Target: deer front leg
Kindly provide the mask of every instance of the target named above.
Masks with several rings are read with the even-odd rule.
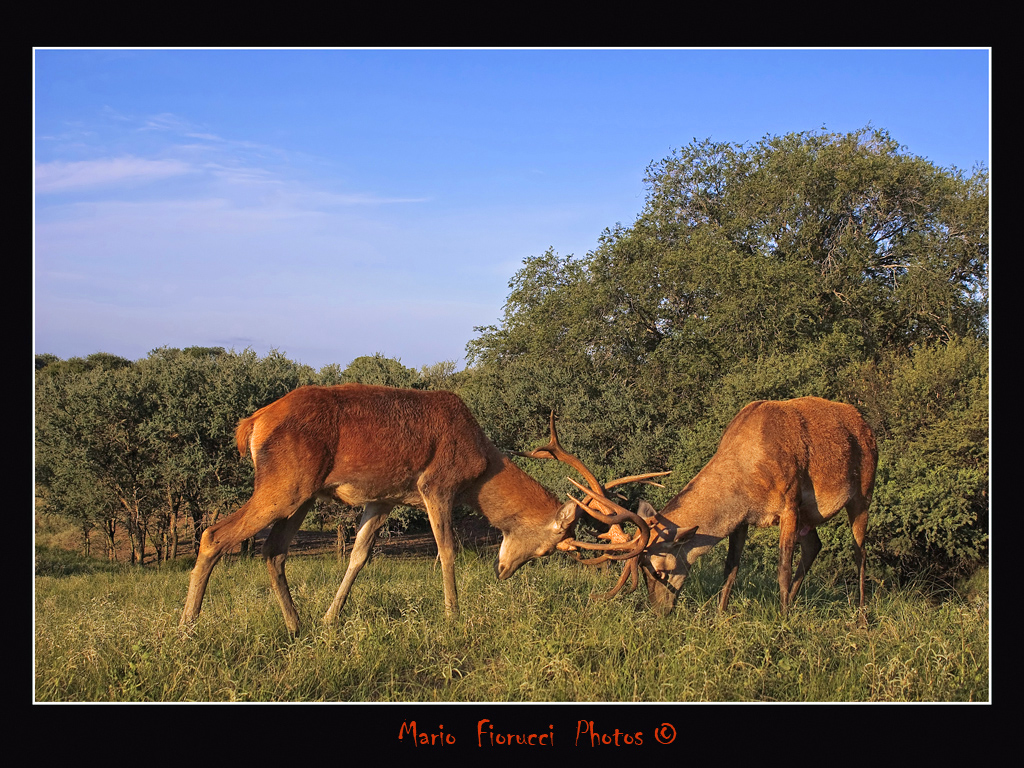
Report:
[[[780,519],[780,555],[778,575],[778,581],[780,590],[782,615],[787,615],[790,605],[790,591],[793,553],[796,539],[796,533],[797,519],[795,511],[789,511]]]
[[[435,501],[427,500],[426,504],[428,516],[438,549],[438,557],[441,563],[445,609],[447,616],[452,619],[457,618],[459,613],[455,575],[454,554],[455,549],[452,522],[452,508],[451,501]]]
[[[350,590],[358,574],[369,559],[379,529],[385,521],[393,505],[384,503],[368,503],[365,507],[358,529],[347,569],[338,591],[322,622],[330,624],[335,622],[346,601]]]
[[[745,543],[749,527],[747,523],[741,523],[730,533],[728,553],[725,565],[725,580],[720,600],[719,610],[724,611],[727,606],[732,588],[737,577],[740,559]]]
[[[800,563],[789,592],[789,603],[793,602],[799,590],[803,580],[821,549],[821,542],[814,528],[809,528],[806,533],[802,533],[799,537],[801,552]]]

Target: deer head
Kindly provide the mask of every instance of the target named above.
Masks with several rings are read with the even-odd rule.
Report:
[[[637,525],[638,533],[632,541],[623,536],[603,535],[610,540],[608,544],[594,544],[574,542],[577,547],[595,550],[603,550],[605,554],[591,560],[579,560],[586,564],[594,564],[610,559],[625,561],[622,576],[610,592],[595,597],[606,599],[613,597],[622,589],[628,579],[632,577],[631,591],[637,587],[637,566],[643,569],[652,606],[660,613],[668,613],[674,605],[677,594],[689,571],[689,563],[685,557],[680,557],[678,551],[683,544],[695,536],[697,528],[681,529],[670,520],[657,513],[647,501],[641,501],[637,513],[631,512],[605,496],[600,496],[570,480],[580,490],[589,498],[589,504],[573,499],[580,509],[601,522],[616,522],[631,521]],[[634,478],[622,478],[627,482]]]
[[[516,518],[510,519],[510,525],[501,527],[502,533],[502,542],[494,565],[495,575],[500,580],[508,579],[524,564],[530,560],[546,556],[554,552],[557,546],[570,535],[577,518],[576,504],[570,501],[562,505],[556,513],[553,519],[542,527],[519,522]]]
[[[631,482],[644,482],[655,485],[650,478],[668,475],[667,471],[622,477],[602,485],[588,468],[576,457],[563,449],[559,444],[552,410],[550,418],[551,437],[548,444],[529,453],[516,453],[527,458],[555,459],[571,466],[579,472],[590,485],[589,489],[569,478],[569,482],[590,498],[586,503],[571,496],[569,504],[575,508],[569,528],[584,514],[612,527],[608,533],[599,535],[607,542],[597,543],[578,541],[566,535],[557,545],[558,549],[573,553],[582,564],[595,565],[610,560],[626,560],[626,566],[618,584],[608,593],[595,597],[606,598],[616,595],[631,575],[633,581],[631,590],[637,586],[637,560],[648,544],[650,532],[647,522],[643,517],[608,500],[607,490]],[[634,538],[628,539],[620,528],[623,522],[632,522],[638,529]],[[580,557],[577,550],[601,551],[597,557],[586,559]],[[641,502],[642,508],[655,512],[646,502]],[[561,514],[568,516],[567,509],[563,507]]]
[[[673,609],[680,590],[689,572],[691,564],[682,546],[697,535],[697,526],[685,529],[681,528],[660,514],[654,514],[648,520],[652,532],[651,541],[639,558],[639,566],[643,570],[648,590],[649,601],[653,610],[660,615],[666,615]]]

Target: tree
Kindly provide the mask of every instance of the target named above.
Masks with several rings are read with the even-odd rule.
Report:
[[[501,324],[480,328],[466,350],[472,367],[463,388],[486,430],[508,446],[555,408],[581,457],[610,474],[670,468],[669,493],[677,490],[709,460],[728,421],[750,400],[815,395],[859,402],[861,378],[870,365],[911,366],[926,351],[972,342],[987,350],[988,250],[988,171],[943,169],[910,154],[885,132],[867,128],[847,134],[819,132],[770,136],[748,146],[698,140],[648,167],[645,209],[633,224],[606,229],[594,251],[581,258],[548,253],[528,259],[512,281]],[[970,476],[958,475],[958,495],[972,511],[941,513],[952,530],[965,531],[962,551],[967,559],[984,557],[976,527],[966,534],[967,521],[984,518],[984,501],[972,490],[988,471],[976,464]],[[892,432],[881,453],[898,457],[922,447],[905,433]],[[950,490],[935,478],[914,480],[901,468],[899,495],[924,485]],[[987,401],[974,389],[964,413],[987,414]],[[935,449],[948,458],[949,445]]]
[[[252,465],[238,454],[233,435],[237,421],[302,384],[317,380],[311,368],[293,363],[275,350],[262,359],[249,349],[236,355],[219,348],[189,348],[181,350],[166,347],[153,350],[147,358],[134,362],[101,353],[62,362],[50,355],[37,357],[36,392],[36,478],[38,493],[47,510],[74,519],[86,536],[97,524],[102,524],[112,551],[117,524],[128,530],[132,561],[143,563],[148,539],[162,560],[177,555],[177,517],[182,508],[190,512],[197,537],[220,513],[233,512],[252,491]]]
[[[145,556],[145,543],[148,525],[155,508],[152,444],[148,441],[144,426],[152,411],[153,403],[150,393],[138,370],[128,361],[111,355],[97,354],[85,359],[73,358],[65,363],[50,363],[37,374],[36,401],[37,482],[44,490],[43,496],[52,508],[84,520],[100,515],[107,520],[116,519],[128,529],[131,546],[131,561],[141,563]],[[84,505],[105,502],[105,509],[88,514]],[[112,539],[114,526],[108,522],[105,526]]]

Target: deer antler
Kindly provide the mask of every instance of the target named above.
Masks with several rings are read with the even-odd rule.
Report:
[[[543,459],[555,459],[573,467],[585,478],[596,497],[607,498],[606,490],[631,482],[644,482],[661,487],[660,484],[650,482],[651,478],[667,475],[671,472],[655,472],[629,476],[619,478],[602,485],[582,461],[561,447],[556,431],[554,411],[552,409],[549,419],[551,437],[548,444],[529,452],[512,452],[516,455],[528,458]],[[586,505],[580,504],[585,510],[593,510],[593,506],[589,501]]]
[[[629,476],[624,477],[613,480],[604,485],[605,490],[624,484],[632,482],[641,482],[663,488],[664,486],[659,483],[650,482],[650,478],[669,475],[672,471],[662,471]]]
[[[552,409],[549,420],[551,437],[547,445],[538,448],[528,453],[515,452],[515,454],[526,458],[549,459],[555,459],[573,467],[585,478],[595,492],[603,496],[604,490],[599,482],[582,461],[562,448],[559,442],[555,426],[555,419],[554,412]]]
[[[569,478],[572,484],[589,497],[591,502],[601,508],[602,512],[574,497],[570,496],[577,505],[588,514],[601,522],[611,525],[620,525],[625,521],[633,522],[639,530],[638,536],[627,542],[629,549],[626,553],[614,555],[608,554],[602,555],[598,562],[606,559],[617,560],[625,560],[638,556],[648,544],[651,531],[646,521],[639,515],[620,506],[606,497],[598,495]],[[620,551],[624,548],[622,542],[611,541],[607,544],[596,544],[585,542],[575,542],[575,546],[587,549],[609,551]]]
[[[592,516],[603,522],[629,520],[635,523],[639,529],[636,537],[629,541],[619,528],[617,535],[612,532],[619,526],[598,537],[613,540],[608,544],[601,544],[573,541],[574,548],[606,551],[606,554],[587,560],[582,559],[577,555],[577,560],[584,564],[596,565],[607,560],[623,560],[623,571],[616,585],[606,593],[592,595],[592,599],[611,599],[620,592],[628,579],[632,580],[627,593],[636,590],[639,580],[639,557],[649,544],[652,536],[651,527],[658,525],[655,517],[646,518],[622,507],[609,499],[597,496],[570,479],[573,484],[589,497],[587,505],[571,496],[576,504]],[[603,508],[607,515],[597,513],[588,505],[592,503]],[[617,550],[618,554],[609,553]]]
[[[662,487],[650,479],[671,474],[670,472],[655,472],[622,477],[611,481],[603,486],[582,461],[562,448],[558,440],[553,409],[549,418],[551,437],[548,444],[529,452],[513,452],[521,457],[541,459],[555,459],[575,468],[591,486],[589,490],[570,478],[570,482],[589,497],[586,503],[570,496],[580,509],[601,522],[610,525],[609,532],[598,536],[609,541],[605,544],[569,540],[559,543],[558,548],[564,551],[571,551],[579,563],[586,565],[596,565],[608,561],[625,561],[623,572],[617,584],[610,592],[592,596],[598,599],[609,599],[619,592],[628,578],[633,577],[629,593],[638,586],[638,558],[649,542],[650,530],[643,518],[608,499],[606,490],[632,482],[641,482]],[[622,530],[621,522],[632,521],[639,529],[637,537],[629,539]],[[577,553],[576,549],[596,550],[604,553],[596,557],[584,559]],[[603,507],[604,513],[600,512],[596,507]]]

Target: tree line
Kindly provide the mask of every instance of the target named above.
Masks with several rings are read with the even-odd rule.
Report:
[[[729,419],[749,401],[815,395],[849,402],[860,408],[879,440],[880,462],[868,533],[873,565],[899,578],[925,569],[946,577],[966,573],[988,559],[988,170],[944,169],[910,153],[884,131],[867,128],[847,134],[815,132],[770,136],[748,146],[697,140],[646,169],[646,204],[634,223],[608,228],[586,256],[561,256],[552,250],[528,259],[511,280],[502,318],[494,325],[475,329],[463,371],[448,361],[416,371],[378,353],[317,371],[272,352],[265,357],[217,348],[157,349],[135,362],[102,353],[63,361],[45,354],[36,357],[36,486],[41,509],[76,521],[87,543],[98,530],[109,545],[118,528],[132,539],[132,558],[141,561],[148,546],[161,560],[178,556],[177,521],[183,515],[195,531],[237,508],[251,493],[252,464],[239,458],[232,439],[235,422],[301,384],[351,381],[454,390],[463,397],[489,436],[505,450],[523,450],[546,439],[547,413],[556,410],[563,441],[603,479],[651,470],[673,470],[663,490],[645,486],[629,490],[660,507],[709,460]],[[563,469],[546,462],[524,462],[524,468],[556,492],[568,490]],[[846,557],[840,525],[821,529],[825,552]]]

